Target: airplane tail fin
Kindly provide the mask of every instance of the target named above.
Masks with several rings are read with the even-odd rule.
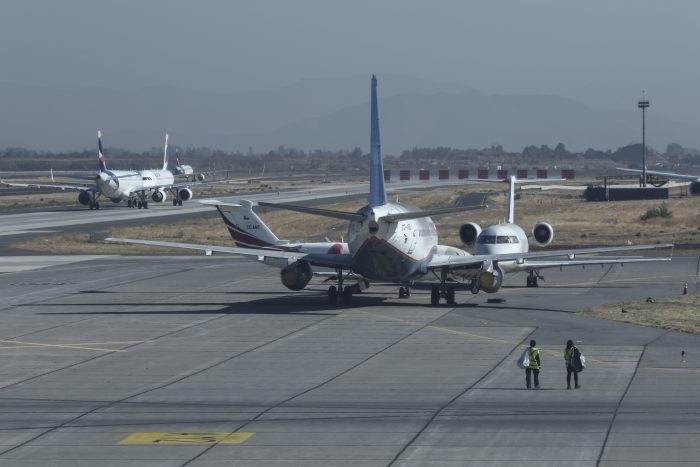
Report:
[[[166,133],[165,137],[164,152],[163,161],[163,165],[162,170],[167,170],[168,164],[167,149],[168,151],[168,134]]]
[[[371,125],[370,148],[370,184],[369,205],[372,207],[383,205],[387,203],[387,198],[384,183],[384,177],[381,151],[378,110],[377,97],[377,78],[373,74],[371,82]]]
[[[514,223],[514,218],[515,196],[515,186],[516,176],[509,176],[509,191],[508,212],[507,223],[512,224]]]
[[[286,240],[280,240],[258,216],[252,211],[252,203],[247,200],[240,200],[236,203],[225,203],[215,200],[201,200],[201,204],[208,204],[216,206],[226,225],[232,238],[238,247],[249,248],[271,248],[290,243]]]
[[[107,172],[106,161],[103,151],[101,130],[98,130],[98,150],[99,172],[103,173]]]

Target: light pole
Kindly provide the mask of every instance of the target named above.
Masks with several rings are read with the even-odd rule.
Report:
[[[643,154],[642,181],[642,186],[646,188],[646,167],[647,169],[646,160],[646,156],[645,133],[645,109],[649,107],[649,100],[645,98],[643,92],[643,98],[638,101],[638,108],[642,108],[642,150]]]

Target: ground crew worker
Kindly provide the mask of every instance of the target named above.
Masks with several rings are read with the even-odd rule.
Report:
[[[529,350],[529,365],[525,368],[526,374],[526,388],[531,390],[531,372],[534,376],[534,385],[535,389],[540,389],[539,378],[539,373],[541,365],[540,358],[540,352],[536,345],[536,341],[531,339]]]
[[[566,344],[566,348],[564,354],[565,363],[567,371],[566,382],[567,380],[567,389],[571,389],[571,376],[573,372],[574,377],[575,389],[580,388],[578,380],[578,374],[579,370],[575,366],[573,358],[575,353],[578,349],[574,346],[573,341],[569,339]]]

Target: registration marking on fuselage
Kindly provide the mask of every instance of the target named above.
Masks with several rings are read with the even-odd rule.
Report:
[[[220,444],[240,444],[244,442],[254,434],[253,432],[138,432],[131,434],[119,442],[120,445],[197,445]]]

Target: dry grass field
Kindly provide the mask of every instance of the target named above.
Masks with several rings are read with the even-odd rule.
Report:
[[[700,317],[697,311],[700,304],[700,295],[679,295],[677,297],[625,302],[617,304],[603,305],[585,310],[580,313],[602,318],[671,330],[700,334]]]

